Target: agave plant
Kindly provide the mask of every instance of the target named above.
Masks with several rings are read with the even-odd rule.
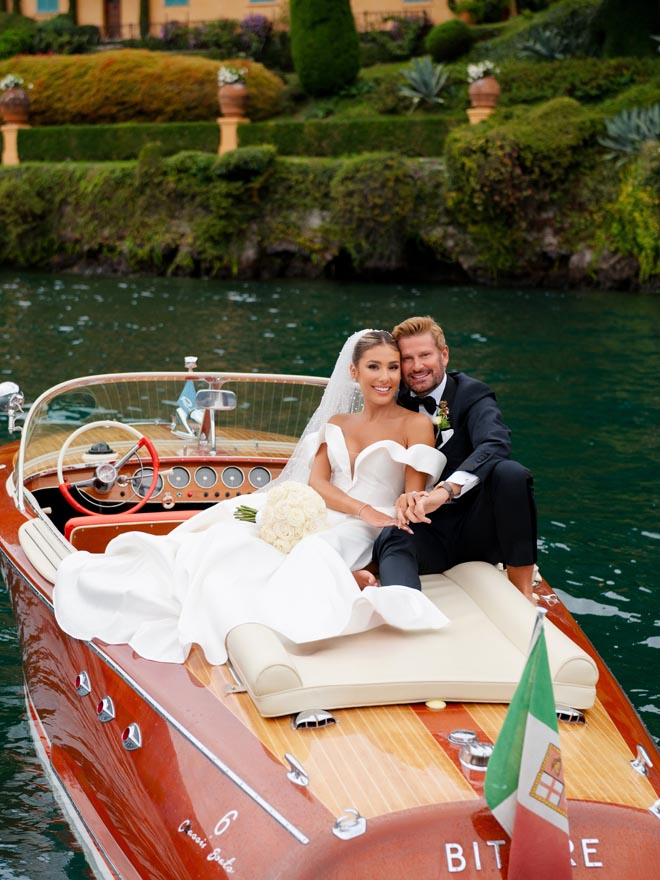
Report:
[[[441,104],[445,101],[439,96],[446,83],[449,74],[443,70],[443,65],[433,63],[429,55],[422,58],[414,58],[412,62],[412,68],[401,72],[407,83],[399,87],[399,94],[412,99],[411,113],[422,101],[431,104]]]
[[[615,116],[605,120],[606,136],[599,138],[599,143],[610,151],[605,158],[615,160],[617,165],[620,165],[639,152],[640,147],[647,141],[660,141],[660,102],[648,107],[636,107],[622,110]]]
[[[545,60],[564,60],[572,54],[570,40],[563,34],[553,28],[537,28],[520,47],[520,56],[529,57]]]

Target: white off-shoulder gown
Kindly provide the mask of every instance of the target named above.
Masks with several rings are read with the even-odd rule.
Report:
[[[79,551],[64,559],[57,573],[54,595],[55,615],[62,630],[83,641],[96,638],[111,644],[127,643],[146,659],[182,663],[194,642],[201,646],[210,664],[226,662],[225,637],[234,626],[246,622],[261,622],[294,642],[302,643],[365,630],[384,623],[405,630],[438,629],[449,623],[445,615],[419,591],[402,586],[358,588],[351,572],[368,564],[377,531],[358,518],[329,510],[327,529],[302,540],[286,555],[258,537],[258,525],[235,520],[232,513],[240,503],[261,508],[267,500],[266,492],[224,501],[188,520],[165,537],[132,532],[113,539],[102,555]],[[320,434],[309,438],[310,455],[325,440],[334,484],[349,494],[389,514],[404,485],[407,464],[436,480],[445,462],[440,451],[420,444],[407,448],[392,440],[377,441],[360,452],[352,468],[342,429],[329,423]]]

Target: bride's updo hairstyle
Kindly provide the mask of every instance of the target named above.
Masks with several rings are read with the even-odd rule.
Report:
[[[375,347],[382,345],[387,345],[393,348],[398,354],[396,343],[392,335],[387,330],[369,330],[360,337],[355,344],[352,356],[352,363],[357,368],[360,361],[366,352]]]

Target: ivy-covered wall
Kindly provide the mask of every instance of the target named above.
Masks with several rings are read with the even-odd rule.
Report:
[[[137,161],[93,163],[30,163],[0,170],[0,264],[84,271],[254,277],[274,276],[391,278],[399,274],[409,278],[609,287],[660,290],[660,144],[649,144],[637,159],[618,169],[599,154],[593,117],[570,98],[560,98],[528,111],[503,127],[457,129],[449,134],[444,158],[409,158],[388,152],[341,158],[279,158],[273,145],[244,147],[221,156],[188,150],[167,157],[154,142],[143,148]]]

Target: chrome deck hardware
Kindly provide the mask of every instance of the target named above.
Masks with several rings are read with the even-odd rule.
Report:
[[[87,671],[81,670],[75,680],[75,689],[77,694],[82,697],[88,695],[92,689]]]
[[[300,712],[296,716],[292,716],[291,723],[293,729],[314,729],[334,725],[337,721],[330,711],[313,709]]]
[[[582,724],[586,722],[585,715],[581,711],[565,705],[556,705],[555,710],[558,721]]]
[[[337,818],[332,829],[335,836],[343,840],[349,840],[359,836],[365,833],[367,824],[366,818],[362,816],[356,808],[344,808],[344,815]]]
[[[11,435],[16,429],[16,415],[23,413],[24,396],[19,387],[16,383],[10,381],[0,382],[0,411],[8,413],[8,431]]]
[[[121,736],[123,748],[130,751],[140,749],[142,745],[142,739],[140,727],[136,722],[131,722],[123,731]]]
[[[472,770],[485,771],[493,751],[494,746],[490,743],[482,742],[476,739],[464,745],[459,752],[459,760],[463,766]]]
[[[654,804],[648,809],[656,818],[660,819],[660,798],[654,802]]]
[[[115,711],[113,702],[110,696],[104,696],[98,703],[96,708],[98,720],[105,723],[115,719]]]
[[[285,758],[291,767],[287,773],[287,778],[293,783],[301,787],[307,787],[309,783],[309,778],[307,773],[304,768],[296,758],[289,753],[285,753]]]
[[[654,766],[648,754],[642,745],[637,744],[637,757],[630,761],[631,766],[639,773],[644,776],[648,776],[648,769]]]
[[[247,688],[241,684],[234,684],[228,683],[224,685],[223,690],[225,694],[247,693]]]
[[[453,744],[462,746],[474,742],[478,739],[476,732],[471,730],[463,729],[457,729],[450,732],[448,736],[449,741]]]

